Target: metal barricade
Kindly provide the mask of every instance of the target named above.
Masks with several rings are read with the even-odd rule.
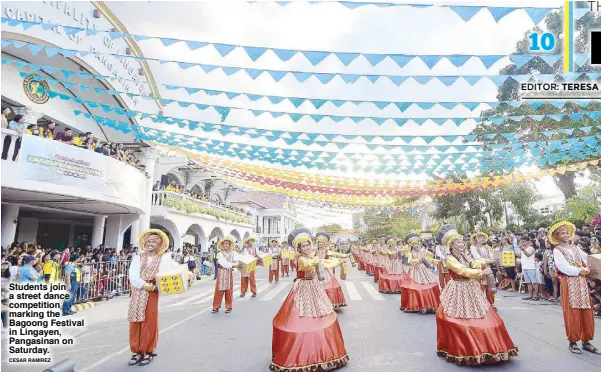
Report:
[[[129,275],[129,267],[132,260],[123,260],[115,262],[110,261],[104,262],[97,262],[80,264],[81,278],[74,303],[79,303],[91,300],[109,299],[115,296],[123,295],[130,292]],[[64,280],[65,267],[61,271]]]

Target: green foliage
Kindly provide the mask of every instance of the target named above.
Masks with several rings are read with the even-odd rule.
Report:
[[[319,232],[326,232],[331,235],[339,234],[342,229],[342,226],[338,224],[326,224],[328,225],[323,225],[317,228],[318,233]]]
[[[301,228],[306,226],[304,224],[300,222],[296,222],[295,225],[295,227],[296,229]]]
[[[579,194],[568,199],[564,208],[555,214],[555,221],[563,220],[567,220],[578,226],[582,226],[592,220],[597,215],[601,213],[601,187],[595,185],[583,188]]]
[[[494,222],[499,221],[502,217],[504,212],[502,195],[499,189],[490,189],[486,190],[473,191],[457,194],[450,194],[433,197],[438,209],[432,215],[437,219],[443,221],[447,221],[452,218],[456,220],[459,215],[459,224],[455,223],[459,229],[463,227],[462,218],[468,223],[470,231],[475,231],[476,227],[491,228],[490,221]]]
[[[237,223],[252,224],[253,222],[251,218],[239,215],[235,213],[227,211],[205,207],[186,199],[177,199],[168,197],[162,201],[162,206],[166,208],[171,208],[186,212],[188,214],[200,214],[209,215],[215,217],[219,220],[227,221]]]
[[[491,140],[484,138],[483,133],[502,132],[518,132],[518,141],[536,141],[548,139],[540,133],[541,130],[562,129],[586,126],[596,126],[600,124],[599,120],[595,121],[587,117],[574,121],[565,116],[560,122],[548,118],[538,121],[527,119],[520,122],[509,120],[498,126],[494,125],[486,119],[473,131],[483,143],[492,144],[508,143],[508,139],[498,136]],[[563,108],[558,108],[550,104],[544,104],[536,109],[525,103],[517,108],[502,104],[495,108],[482,112],[481,116],[509,116],[514,115],[576,113],[583,109],[578,106],[568,102]],[[577,36],[575,46],[575,53],[588,53],[589,30],[601,29],[601,18],[597,12],[591,12],[576,22],[575,27]],[[539,58],[534,58],[520,68],[512,64],[500,70],[500,74],[558,74],[562,72],[562,60],[558,61],[554,66],[550,66]],[[545,20],[548,31],[556,36],[556,40],[554,54],[561,54],[563,43],[563,11],[551,13]],[[553,176],[555,182],[567,199],[577,194],[576,186],[574,181],[576,173],[571,171]],[[509,79],[498,88],[497,99],[504,101],[509,100],[519,100],[519,83],[513,79]],[[530,42],[527,36],[534,32],[540,32],[540,28],[533,28],[525,33],[523,39],[516,43],[516,54],[528,54]],[[589,104],[584,110],[588,111],[601,111],[601,102],[596,101]],[[577,72],[600,71],[599,67],[592,68],[588,66],[577,67]],[[515,169],[497,169],[503,174],[510,174]],[[557,134],[552,139],[562,139],[568,137],[566,134]],[[588,81],[588,76],[579,76],[578,81]],[[561,77],[557,76],[555,81],[563,81]]]
[[[421,232],[421,224],[418,213],[412,213],[408,211],[401,211],[397,213],[392,213],[369,211],[371,212],[366,212],[363,218],[369,229],[366,233],[366,238],[372,238],[380,235],[393,236],[399,238],[403,238],[411,232]],[[378,226],[385,226],[381,229],[371,230],[370,227],[376,227]]]

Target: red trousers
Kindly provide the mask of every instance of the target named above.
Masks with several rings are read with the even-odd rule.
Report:
[[[158,341],[158,305],[159,295],[156,291],[151,293],[150,291],[145,313],[145,320],[142,322],[129,322],[129,335],[130,349],[132,353],[152,353],[155,351]]]
[[[274,279],[275,277],[275,281],[279,281],[280,274],[278,269],[270,269],[269,274],[269,282],[272,282]]]
[[[257,293],[256,280],[255,271],[252,271],[249,275],[249,277],[246,277],[242,276],[241,279],[241,293],[243,294],[247,293],[249,282],[250,284],[251,293],[255,294]]]
[[[215,290],[213,302],[213,309],[216,310],[220,308],[224,296],[225,294],[225,309],[232,309],[233,297],[232,299],[233,291],[233,276],[230,270],[230,285],[228,290],[218,290],[220,283],[220,277],[218,276],[215,287]]]
[[[287,264],[282,264],[282,268],[281,273],[284,274],[286,273],[287,275],[289,272],[289,265]]]
[[[594,318],[592,307],[588,309],[583,309],[571,308],[569,304],[568,289],[567,281],[565,277],[561,277],[560,282],[560,292],[566,332],[569,342],[573,342],[580,341],[587,342],[593,339],[595,327]]]

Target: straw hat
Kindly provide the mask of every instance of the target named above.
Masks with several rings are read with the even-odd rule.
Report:
[[[484,243],[485,243],[489,240],[489,236],[484,232],[477,232],[473,234],[472,234],[470,238],[470,242],[473,244],[476,244],[476,240],[478,236],[480,236],[484,237]]]
[[[231,245],[232,249],[236,249],[237,240],[232,236],[230,234],[229,236],[221,239],[219,241],[217,244],[217,248],[220,252],[221,251],[223,250],[222,245],[223,242],[228,241],[232,244]]]
[[[166,233],[158,229],[147,229],[139,235],[138,240],[138,246],[140,250],[145,252],[145,247],[147,239],[152,235],[157,235],[162,239],[162,243],[157,252],[159,254],[163,254],[168,250],[169,246],[169,239]]]
[[[561,227],[563,227],[567,228],[570,234],[571,239],[574,235],[576,230],[575,225],[568,221],[560,221],[551,226],[548,232],[548,238],[550,243],[556,245],[561,243],[553,236],[553,235],[555,231]]]

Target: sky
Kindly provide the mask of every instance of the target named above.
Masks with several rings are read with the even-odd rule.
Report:
[[[364,7],[352,10],[335,3],[314,5],[301,2],[282,7],[272,2],[247,3],[238,1],[186,2],[171,1],[167,2],[151,1],[121,2],[105,2],[130,32],[135,34],[241,45],[294,49],[369,53],[430,54],[512,54],[517,43],[534,24],[523,11],[514,12],[496,23],[488,12],[480,12],[467,23],[449,9],[442,7],[427,8],[393,7],[386,8]],[[351,100],[414,101],[430,102],[443,101],[496,101],[497,88],[492,82],[483,81],[472,86],[464,82],[458,82],[449,87],[435,81],[422,85],[408,81],[399,87],[386,80],[371,83],[361,80],[351,85],[337,78],[324,85],[313,78],[301,83],[288,76],[277,83],[265,75],[253,81],[243,73],[227,76],[220,72],[204,73],[198,66],[184,70],[174,64],[149,63],[156,81],[160,83],[257,94]],[[388,59],[374,67],[360,57],[346,67],[332,55],[314,67],[300,54],[285,62],[280,61],[269,51],[254,63],[240,47],[224,58],[211,46],[192,51],[182,42],[165,47],[159,40],[145,40],[138,43],[146,57],[219,65],[278,70],[403,75],[495,75],[510,62],[505,58],[488,69],[474,58],[459,68],[444,60],[431,69],[416,59],[401,68]],[[357,123],[347,120],[337,123],[324,119],[319,124],[305,118],[296,123],[287,118],[255,117],[248,111],[233,110],[225,124],[249,127],[310,132],[374,135],[458,135],[471,133],[476,124],[471,119],[459,126],[448,124],[441,126],[435,124],[398,126],[392,122],[379,125],[369,121]],[[355,106],[347,104],[340,108],[328,103],[317,110],[307,102],[296,109],[289,101],[274,105],[265,99],[254,102],[242,97],[229,100],[224,96],[189,95],[183,91],[168,90],[158,85],[162,97],[177,100],[263,110],[354,116],[407,117],[477,117],[485,105],[473,111],[464,108],[423,110],[415,106],[401,113],[395,106],[379,109],[371,105]],[[296,144],[288,145],[282,140],[274,141],[214,133],[191,132],[187,129],[142,121],[147,126],[233,142],[317,151],[340,151],[333,143],[326,146]],[[193,107],[185,108],[172,104],[163,108],[163,115],[215,123],[220,121],[219,115],[211,110],[201,111]],[[435,4],[552,7],[560,7],[564,1],[499,1],[442,1]],[[552,180],[536,183],[539,191],[549,194],[558,192]],[[363,144],[345,147],[345,152],[369,152]],[[344,173],[348,176],[364,177],[369,175]],[[319,218],[326,220],[336,218],[327,214]],[[418,0],[413,0],[409,3],[434,3]],[[443,144],[447,142],[436,140],[431,145]],[[274,164],[275,168],[292,169]],[[402,175],[385,176],[400,179]],[[308,173],[316,170],[299,169]]]

